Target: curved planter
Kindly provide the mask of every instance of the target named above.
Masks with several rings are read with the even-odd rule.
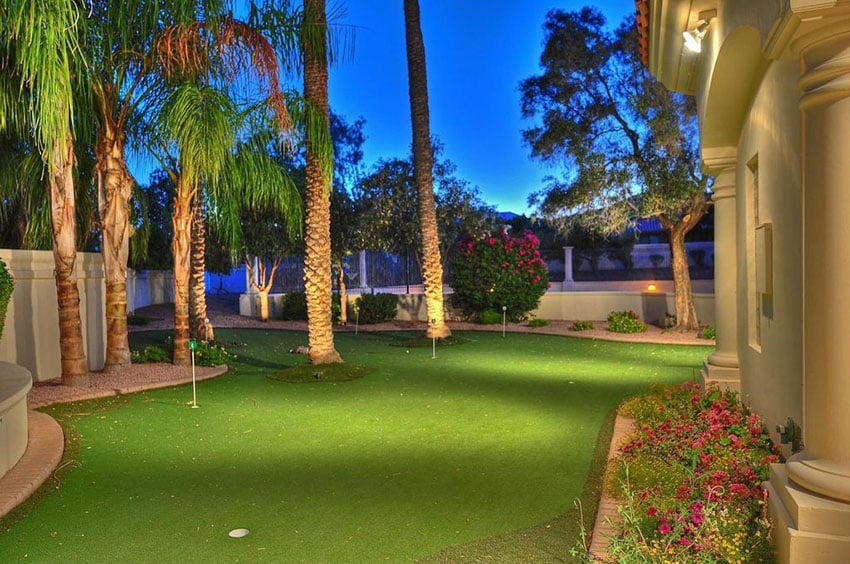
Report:
[[[28,432],[27,405],[27,394],[32,386],[31,372],[20,366],[5,362],[0,362],[0,478],[4,475],[20,460],[27,448]]]

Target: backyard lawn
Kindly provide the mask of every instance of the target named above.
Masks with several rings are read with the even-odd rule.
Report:
[[[265,374],[307,361],[305,356],[287,352],[307,339],[299,332],[216,329],[217,337],[238,355],[228,375],[197,384],[198,409],[191,409],[191,385],[122,397],[47,408],[64,425],[71,439],[58,489],[49,493],[25,517],[5,520],[0,533],[0,561],[9,562],[409,562],[425,559],[444,561],[496,552],[495,561],[555,561],[567,559],[575,534],[574,500],[583,493],[600,428],[623,398],[646,389],[650,383],[690,380],[712,348],[620,343],[530,334],[460,333],[469,343],[436,349],[398,346],[407,334],[337,334],[337,348],[347,362],[374,367],[373,373],[353,382],[292,384],[268,379]],[[131,334],[133,348],[164,338],[166,332]],[[245,538],[229,538],[228,532],[239,527],[251,530]]]

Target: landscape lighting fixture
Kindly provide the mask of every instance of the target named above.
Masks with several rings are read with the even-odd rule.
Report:
[[[699,19],[695,28],[683,32],[683,36],[686,48],[690,51],[696,53],[701,53],[701,42],[706,34],[711,21],[716,15],[716,10],[708,10],[699,14]]]

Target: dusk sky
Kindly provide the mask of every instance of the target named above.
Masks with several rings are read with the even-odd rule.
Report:
[[[457,175],[480,187],[482,198],[499,210],[528,214],[527,195],[542,186],[542,178],[554,172],[531,158],[521,139],[521,130],[531,124],[520,119],[519,81],[537,73],[543,38],[542,27],[547,11],[554,8],[572,11],[591,4],[601,8],[613,28],[634,11],[633,0],[609,0],[590,2],[583,0],[419,0],[429,85],[431,132],[444,143],[444,155],[458,166]],[[356,27],[354,58],[330,69],[330,104],[351,123],[360,115],[366,119],[364,131],[367,137],[364,149],[367,169],[379,158],[405,157],[409,152],[411,134],[402,0],[349,0],[343,3],[347,14],[339,21]]]

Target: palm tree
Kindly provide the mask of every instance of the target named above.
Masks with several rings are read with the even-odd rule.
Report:
[[[234,124],[237,111],[227,92],[214,87],[211,83],[220,83],[226,89],[237,75],[244,80],[244,72],[253,73],[246,78],[256,78],[264,82],[269,94],[266,102],[273,112],[280,132],[286,132],[289,127],[289,117],[278,81],[279,69],[277,58],[271,46],[261,33],[244,23],[228,16],[211,21],[170,27],[159,39],[156,49],[162,74],[177,83],[163,106],[159,121],[162,146],[173,145],[177,152],[176,158],[161,157],[161,162],[170,161],[170,172],[176,188],[172,217],[174,236],[172,247],[174,258],[175,314],[174,364],[185,365],[189,364],[189,316],[188,305],[192,212],[192,204],[203,184],[215,188],[226,160],[235,146],[237,131]]]
[[[130,363],[126,318],[126,278],[130,238],[133,233],[130,202],[135,182],[126,165],[125,148],[128,129],[138,113],[157,106],[153,98],[163,93],[156,87],[158,78],[154,64],[161,55],[156,49],[161,45],[159,38],[176,24],[194,24],[199,13],[208,16],[222,14],[227,4],[218,0],[205,0],[199,4],[194,0],[171,0],[167,2],[151,2],[144,0],[124,0],[120,2],[92,2],[90,21],[95,29],[85,46],[87,59],[92,62],[91,86],[96,104],[97,136],[95,147],[99,210],[106,286],[106,353],[104,371],[118,371]]]
[[[193,202],[191,233],[190,272],[189,293],[189,321],[190,337],[198,340],[209,341],[214,339],[214,329],[207,316],[205,277],[206,263],[206,231],[203,193],[199,192]]]
[[[433,157],[431,141],[425,53],[420,23],[419,0],[404,0],[404,6],[411,115],[412,121],[414,177],[417,192],[422,244],[422,271],[428,318],[427,336],[433,338],[444,338],[450,336],[451,332],[445,321],[443,297],[443,273],[438,234],[433,187]]]
[[[328,94],[328,30],[325,0],[304,0],[304,18],[302,30],[302,47],[304,62],[304,94],[306,133],[306,219],[304,276],[308,315],[308,355],[312,364],[324,364],[342,362],[342,358],[335,349],[332,321],[330,218],[330,196],[333,167],[333,153],[330,135]]]
[[[4,38],[2,66],[5,72],[13,74],[2,81],[0,129],[15,127],[21,132],[30,127],[36,144],[47,167],[59,320],[62,383],[66,385],[85,387],[89,382],[79,305],[80,300],[75,269],[77,238],[75,186],[73,172],[75,162],[72,129],[74,113],[74,84],[85,76],[80,55],[79,34],[83,25],[83,12],[75,0],[22,0],[5,5],[0,16],[0,37]],[[15,92],[9,87],[18,84],[27,97],[25,111],[16,110]]]

